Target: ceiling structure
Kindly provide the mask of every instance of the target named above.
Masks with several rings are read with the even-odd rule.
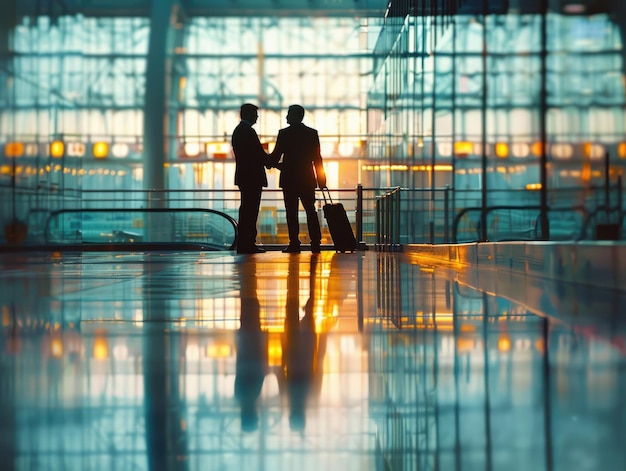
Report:
[[[306,16],[310,17],[331,16],[382,17],[386,15],[426,15],[483,14],[501,14],[514,13],[525,14],[540,13],[544,4],[550,11],[568,14],[587,14],[611,12],[618,0],[438,0],[434,2],[430,0],[241,0],[179,0],[187,14],[191,16]],[[166,6],[176,0],[11,0],[20,15],[39,15],[56,16],[79,13],[88,16],[148,16],[152,5],[156,1]]]

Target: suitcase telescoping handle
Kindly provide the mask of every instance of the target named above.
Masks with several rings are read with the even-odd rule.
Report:
[[[330,192],[327,186],[322,188],[320,188],[324,201],[324,202],[326,205],[329,200],[331,205],[332,204],[333,204]],[[327,201],[326,195],[326,191],[328,194],[328,199]]]

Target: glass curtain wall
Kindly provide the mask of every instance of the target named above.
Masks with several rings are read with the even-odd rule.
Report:
[[[364,182],[374,186],[400,186],[412,190],[407,197],[407,219],[423,217],[424,221],[407,221],[406,236],[435,242],[444,240],[441,206],[445,187],[449,188],[449,218],[468,208],[478,208],[467,223],[477,230],[482,206],[540,206],[542,137],[542,85],[546,87],[546,107],[545,118],[547,169],[546,185],[551,220],[558,224],[557,211],[574,206],[587,214],[605,203],[604,188],[608,178],[613,202],[618,179],[623,174],[626,154],[624,117],[623,44],[619,28],[608,15],[572,16],[549,13],[546,17],[546,73],[542,74],[542,16],[537,14],[481,15],[460,15],[450,18],[406,15],[386,18],[376,49],[373,85],[368,96],[368,134],[370,157],[379,161],[363,166]],[[506,228],[498,228],[505,215],[489,210],[492,237],[537,238],[537,212],[523,215],[507,212],[506,217],[514,219]],[[561,237],[574,236],[570,230]]]
[[[355,187],[360,178],[359,162],[365,154],[367,88],[371,79],[371,39],[376,31],[367,18],[259,17],[182,17],[168,49],[167,108],[170,124],[165,135],[168,150],[165,160],[166,187],[170,189],[233,189],[234,162],[230,149],[230,134],[239,121],[239,106],[249,101],[262,107],[256,130],[270,150],[279,129],[286,126],[286,109],[296,102],[306,108],[305,123],[319,129],[331,187]],[[143,136],[147,54],[151,21],[144,17],[32,16],[21,14],[18,7],[15,24],[8,31],[11,46],[3,56],[0,97],[0,187],[3,195],[1,210],[3,226],[14,217],[26,222],[32,235],[34,212],[79,207],[86,190],[138,190],[143,188]],[[125,199],[113,191],[106,197]],[[270,176],[271,184],[277,186],[277,175]]]

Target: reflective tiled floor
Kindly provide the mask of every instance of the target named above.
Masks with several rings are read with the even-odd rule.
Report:
[[[288,255],[277,252],[248,256],[214,252],[133,254],[0,254],[2,325],[0,375],[0,470],[9,470],[395,470],[626,470],[626,342],[620,316],[626,313],[623,295],[511,276],[475,274],[421,265],[417,256],[368,252],[353,254]]]

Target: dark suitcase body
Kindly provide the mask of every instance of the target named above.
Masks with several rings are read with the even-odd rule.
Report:
[[[337,203],[327,202],[324,195],[325,203],[323,207],[324,216],[327,222],[334,245],[336,251],[344,252],[356,250],[356,240],[346,213],[345,209],[341,203]]]

